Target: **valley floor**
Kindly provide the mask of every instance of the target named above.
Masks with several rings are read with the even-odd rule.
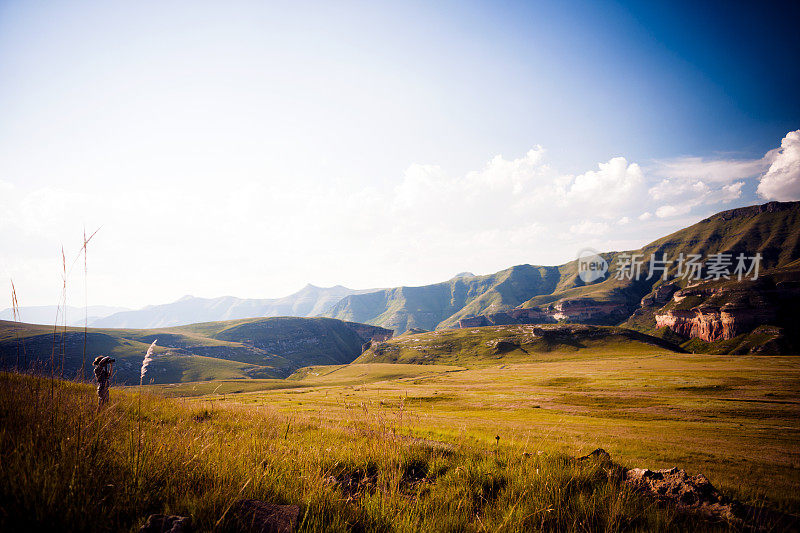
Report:
[[[205,401],[268,405],[296,415],[333,419],[364,413],[379,419],[403,415],[404,430],[417,436],[493,449],[498,435],[500,448],[519,453],[563,453],[579,457],[600,446],[628,467],[666,468],[675,466],[708,476],[715,485],[744,500],[767,498],[785,510],[800,511],[800,358],[789,356],[714,356],[683,354],[661,354],[649,356],[558,357],[535,363],[507,364],[457,371],[457,367],[375,364],[314,368],[323,369],[293,383],[293,387],[242,394],[207,396]]]
[[[382,364],[307,367],[286,380],[227,380],[145,388],[113,389],[111,406],[97,414],[91,387],[0,373],[0,529],[9,530],[49,524],[60,530],[136,530],[150,512],[191,515],[199,531],[231,529],[230,508],[239,497],[300,505],[300,531],[554,531],[730,529],[726,523],[711,523],[652,501],[633,491],[611,470],[571,459],[603,447],[622,467],[677,467],[705,475],[727,495],[752,505],[798,514],[800,502],[800,359],[792,357],[743,357],[672,354],[591,356],[583,354],[551,354],[537,362],[498,362],[476,367]]]

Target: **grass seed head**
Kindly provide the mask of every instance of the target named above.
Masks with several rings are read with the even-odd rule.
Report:
[[[153,359],[154,355],[154,350],[158,339],[155,339],[148,349],[142,364],[140,375],[140,385],[143,380],[149,365]]]

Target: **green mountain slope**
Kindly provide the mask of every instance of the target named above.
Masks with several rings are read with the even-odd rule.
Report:
[[[147,382],[168,383],[214,379],[249,378],[281,378],[304,366],[323,364],[348,364],[362,353],[362,346],[373,338],[383,340],[391,336],[390,330],[326,318],[275,317],[204,323],[163,329],[89,329],[86,334],[86,353],[83,376],[91,377],[91,361],[98,355],[109,355],[116,358],[117,383],[137,384],[143,356],[151,342],[158,338],[157,356],[146,377]],[[0,366],[27,369],[49,374],[52,368],[55,374],[71,378],[79,375],[84,356],[84,331],[78,327],[53,332],[53,327],[0,321]]]
[[[668,282],[676,275],[678,254],[700,254],[704,260],[712,253],[762,254],[761,271],[784,267],[800,260],[800,202],[771,203],[721,212],[696,224],[655,241],[637,250],[601,253],[609,265],[609,274],[604,278],[588,285],[579,278],[577,260],[555,267],[519,265],[491,275],[458,277],[442,283],[418,287],[400,287],[367,294],[346,296],[325,315],[333,317],[379,325],[393,329],[398,335],[411,328],[431,330],[462,326],[466,327],[523,323],[569,322],[612,325],[624,322],[639,309],[643,298],[656,294],[665,283],[658,272],[648,281],[647,263],[653,253],[659,258],[664,254],[673,262],[668,269]],[[617,279],[615,273],[623,254],[639,254],[645,262],[639,279]],[[687,285],[686,279],[676,282],[677,289]]]
[[[352,364],[377,363],[400,363],[409,364],[473,366],[503,362],[529,362],[587,355],[594,357],[600,355],[638,355],[676,352],[681,350],[661,339],[619,327],[580,325],[507,325],[497,326],[443,330],[398,337],[371,347]]]
[[[578,277],[577,260],[560,267],[561,279],[552,294],[534,297],[524,303],[523,308],[547,304],[566,298],[588,297],[600,301],[616,302],[625,305],[636,305],[640,299],[661,283],[659,272],[650,280],[642,279],[638,282],[630,280],[617,280],[613,274],[622,254],[640,254],[647,262],[653,253],[660,258],[665,252],[668,259],[677,260],[679,254],[698,254],[704,257],[718,253],[745,254],[749,256],[759,252],[763,257],[761,268],[767,270],[782,267],[800,258],[800,202],[772,203],[726,211],[712,216],[690,227],[680,230],[636,250],[600,254],[608,262],[611,275],[596,283],[586,286]],[[676,275],[677,264],[673,263],[668,270],[668,280]],[[647,274],[646,264],[642,273]]]
[[[346,296],[325,315],[335,318],[373,324],[379,324],[400,334],[411,328],[430,330],[454,324],[466,316],[512,309],[536,294],[546,294],[552,291],[559,279],[558,268],[526,265],[518,265],[494,274],[479,276],[461,276],[442,283],[419,287],[401,287],[364,294]]]

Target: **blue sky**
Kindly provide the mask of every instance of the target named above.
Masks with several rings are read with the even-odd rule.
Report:
[[[360,288],[436,282],[466,269],[485,274],[517,263],[556,264],[570,260],[583,246],[611,249],[633,248],[722,209],[766,201],[800,199],[796,129],[800,128],[798,8],[791,4],[655,2],[353,2],[319,3],[277,2],[5,2],[0,2],[0,266],[15,281],[22,305],[53,304],[59,293],[60,245],[75,256],[83,227],[103,227],[90,251],[92,304],[136,306],[169,301],[182,295],[262,297],[283,296],[309,283]]]

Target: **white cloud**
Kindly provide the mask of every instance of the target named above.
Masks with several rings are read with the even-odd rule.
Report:
[[[722,187],[722,195],[720,199],[723,202],[728,202],[732,201],[741,197],[742,192],[742,188],[746,183],[743,181],[739,181]]]
[[[693,181],[685,179],[671,179],[667,178],[658,183],[657,185],[650,188],[648,192],[653,199],[657,201],[667,200],[689,195],[693,197],[704,197],[710,194],[711,190],[703,181]]]
[[[664,205],[656,209],[656,213],[655,213],[658,218],[665,218],[677,216],[682,215],[689,213],[694,205],[690,204],[683,204],[679,205]]]
[[[767,172],[761,178],[756,192],[764,199],[784,201],[800,200],[800,129],[788,133],[781,142],[781,147],[777,152]]]
[[[563,201],[564,205],[576,204],[593,210],[600,215],[610,217],[621,208],[629,205],[633,202],[638,200],[644,185],[644,175],[639,165],[635,163],[628,163],[624,157],[615,157],[605,163],[598,163],[598,170],[589,171],[575,177],[565,190]]]
[[[607,233],[610,228],[609,224],[602,222],[595,222],[584,220],[577,224],[570,225],[570,232],[579,235],[601,235]]]
[[[467,174],[464,181],[474,192],[479,194],[491,190],[510,188],[513,194],[521,194],[535,176],[547,171],[549,167],[544,164],[545,149],[537,145],[526,153],[525,157],[509,161],[499,155],[495,156],[482,171],[471,172]]]
[[[666,218],[688,214],[693,209],[701,205],[707,205],[730,202],[741,197],[741,190],[746,182],[742,181],[724,185],[712,187],[703,181],[683,178],[666,178],[648,190],[649,197],[658,202],[668,201],[669,204],[662,205],[656,209],[655,213],[658,218]]]
[[[480,169],[455,175],[436,164],[411,164],[396,182],[379,185],[341,179],[325,184],[252,176],[236,179],[236,186],[220,188],[218,183],[206,180],[191,184],[133,184],[124,195],[119,183],[71,193],[59,188],[0,183],[0,244],[13,258],[5,265],[21,289],[47,285],[25,304],[49,303],[59,291],[59,242],[78,244],[82,228],[104,227],[90,252],[91,290],[108,298],[100,303],[131,305],[168,301],[186,293],[264,297],[285,295],[307,283],[344,284],[358,288],[434,282],[462,270],[492,272],[518,263],[559,264],[573,258],[576,251],[589,244],[598,249],[611,249],[623,242],[643,243],[684,221],[671,218],[687,214],[700,204],[710,205],[740,198],[746,181],[724,182],[684,177],[649,177],[640,165],[619,156],[582,173],[561,174],[549,164],[544,148],[537,146],[518,158],[492,157]],[[119,279],[134,279],[150,293],[129,290]],[[775,158],[775,168],[782,166],[791,150],[785,150]],[[262,288],[264,278],[278,280]]]
[[[781,142],[781,147],[767,152],[763,157],[756,159],[709,159],[697,157],[686,157],[657,161],[647,169],[649,174],[663,179],[648,190],[651,199],[657,202],[669,202],[656,210],[658,217],[669,217],[687,213],[696,206],[730,202],[740,198],[747,179],[760,176],[757,194],[766,200],[800,200],[800,130],[788,132]]]
[[[659,177],[696,180],[703,180],[713,182],[728,182],[744,178],[753,177],[761,173],[769,164],[773,156],[772,152],[768,152],[762,159],[745,159],[741,160],[729,159],[709,159],[698,157],[686,157],[656,161],[649,170],[652,175]]]

